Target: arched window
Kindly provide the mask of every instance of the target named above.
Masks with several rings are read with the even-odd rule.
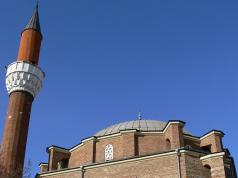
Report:
[[[105,161],[108,161],[113,159],[113,146],[110,144],[108,144],[105,148]]]
[[[211,170],[211,167],[210,166],[206,164],[204,167],[205,168],[207,169],[205,170]]]
[[[57,170],[68,168],[68,161],[70,160],[66,159],[64,159],[60,160],[57,164]]]
[[[167,150],[171,150],[171,143],[169,139],[166,139],[166,148]]]
[[[210,166],[206,164],[207,165],[204,165],[206,176],[206,177],[211,178],[211,167]]]

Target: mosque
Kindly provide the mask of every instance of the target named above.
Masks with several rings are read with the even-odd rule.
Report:
[[[50,146],[46,149],[48,156],[48,162],[39,164],[40,170],[35,178],[237,178],[234,161],[228,149],[224,147],[222,139],[224,135],[223,131],[216,130],[212,130],[202,136],[195,136],[185,129],[186,123],[180,120],[171,120],[164,122],[157,120],[144,119],[139,116],[138,119],[115,124],[95,133],[90,137],[81,140],[79,144],[69,148],[54,145]],[[1,145],[0,160],[0,167],[3,171],[0,174],[0,178],[21,178],[24,162],[31,108],[34,98],[41,89],[44,77],[44,73],[38,65],[42,36],[37,6],[29,22],[21,35],[21,39],[17,61],[7,66],[6,85],[9,95],[9,103],[4,132]]]
[[[179,178],[236,178],[236,174],[233,159],[228,150],[223,148],[222,139],[224,135],[223,131],[213,130],[200,137],[194,136],[184,128],[185,122],[178,120],[172,120],[167,122],[162,122],[158,120],[153,120],[139,119],[116,124],[108,127],[100,131],[88,138],[82,140],[80,144],[68,149],[57,146],[51,146],[47,148],[48,158],[48,163],[40,163],[40,173],[36,176],[39,178]]]

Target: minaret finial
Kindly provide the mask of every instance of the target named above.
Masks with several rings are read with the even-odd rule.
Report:
[[[40,1],[36,0],[36,8],[38,11],[38,6],[39,2]]]
[[[138,119],[141,120],[142,118],[141,111],[139,111],[138,115]]]

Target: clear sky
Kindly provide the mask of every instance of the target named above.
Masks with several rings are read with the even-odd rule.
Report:
[[[81,139],[88,137],[101,129],[116,123],[137,118],[138,111],[142,110],[142,117],[146,119],[155,119],[164,121],[178,119],[186,121],[186,128],[196,136],[200,136],[213,129],[221,130],[226,134],[224,138],[224,146],[229,148],[237,164],[238,158],[237,129],[238,121],[238,0],[113,0],[40,0],[39,9],[43,37],[40,65],[46,73],[44,87],[35,100],[32,112],[27,147],[26,160],[30,159],[33,163],[33,176],[38,170],[38,163],[47,161],[46,147],[52,144],[69,148],[79,143]],[[16,60],[19,43],[20,34],[32,14],[35,3],[33,0],[8,0],[0,2],[0,136],[1,140],[7,108],[8,96],[5,87],[5,66]]]

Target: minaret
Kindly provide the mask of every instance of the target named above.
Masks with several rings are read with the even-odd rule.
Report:
[[[42,70],[38,67],[39,58],[42,36],[40,26],[38,12],[38,2],[34,12],[29,22],[21,34],[21,38],[17,61],[12,63],[7,67],[6,82],[6,86],[9,96],[9,101],[7,114],[3,137],[1,147],[0,158],[0,162],[4,175],[0,175],[0,177],[8,178],[12,177],[17,178],[21,178],[23,170],[25,154],[27,139],[29,123],[31,111],[32,102],[42,86],[42,82],[44,78],[44,74]]]

